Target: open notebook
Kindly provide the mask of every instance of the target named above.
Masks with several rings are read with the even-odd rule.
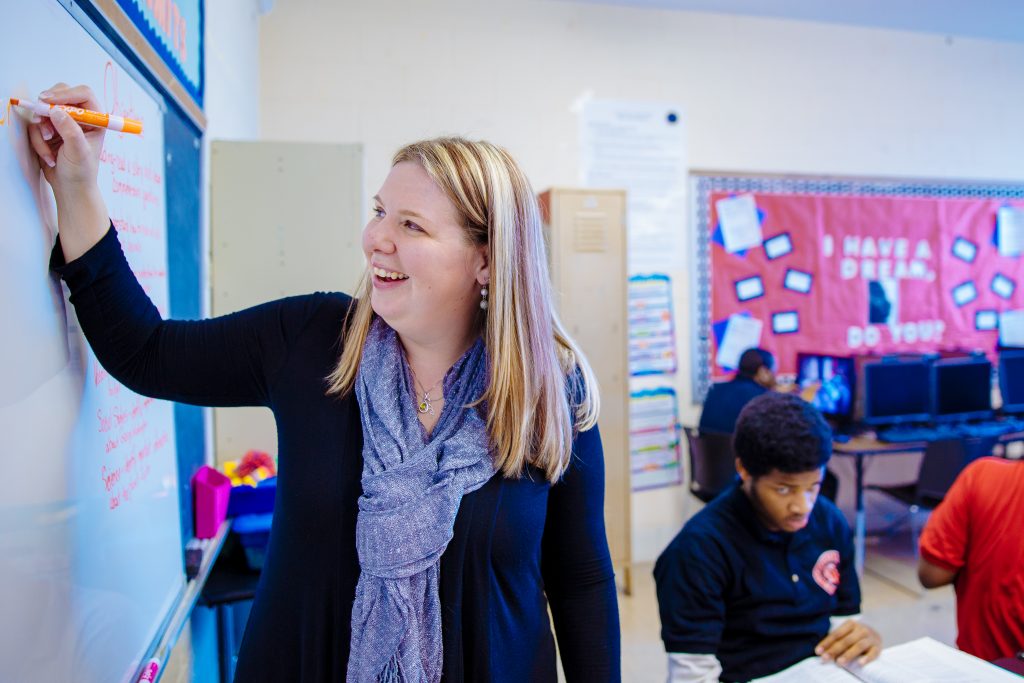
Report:
[[[831,663],[824,664],[816,657],[804,660],[781,672],[764,678],[756,679],[757,683],[853,683],[860,680],[866,683],[987,683],[1021,683],[1021,678],[987,662],[938,642],[927,636],[907,643],[886,648],[878,659],[863,667],[842,668]]]

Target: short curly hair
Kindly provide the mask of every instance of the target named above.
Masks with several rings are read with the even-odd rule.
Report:
[[[738,374],[744,377],[753,378],[762,367],[766,367],[774,372],[775,362],[773,354],[765,349],[757,348],[749,348],[740,357],[738,369]]]
[[[794,395],[768,392],[753,399],[744,407],[739,416],[733,441],[735,453],[746,470],[755,478],[768,474],[773,470],[791,474],[806,472],[826,466],[832,454],[832,432],[821,414],[815,407]]]

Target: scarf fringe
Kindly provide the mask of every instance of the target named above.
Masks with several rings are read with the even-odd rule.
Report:
[[[394,654],[382,670],[378,679],[379,683],[402,683],[398,654]]]

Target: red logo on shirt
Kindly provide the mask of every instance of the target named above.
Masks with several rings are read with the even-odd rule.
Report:
[[[824,591],[830,595],[834,595],[840,583],[840,575],[838,567],[840,560],[840,555],[838,551],[834,550],[827,550],[821,554],[816,562],[812,572],[812,576],[815,581]]]

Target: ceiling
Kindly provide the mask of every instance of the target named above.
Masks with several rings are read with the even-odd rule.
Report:
[[[1002,41],[1024,42],[1024,0],[574,0],[583,3],[616,5],[629,7],[704,12],[811,21],[901,30]]]

